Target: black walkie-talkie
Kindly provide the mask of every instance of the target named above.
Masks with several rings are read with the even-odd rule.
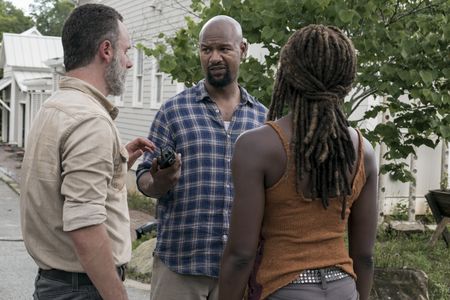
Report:
[[[158,164],[160,169],[163,169],[169,167],[175,163],[176,159],[176,154],[174,150],[170,147],[165,147],[167,148],[161,149],[161,152],[157,159]]]

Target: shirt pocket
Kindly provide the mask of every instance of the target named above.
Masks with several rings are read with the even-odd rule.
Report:
[[[129,156],[128,157],[128,152],[125,146],[121,146],[119,152],[118,156],[114,159],[114,173],[112,181],[112,187],[117,190],[122,190],[126,182],[127,168],[128,168],[127,164]]]

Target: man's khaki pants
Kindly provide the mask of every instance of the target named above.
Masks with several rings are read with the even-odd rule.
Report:
[[[154,258],[151,285],[151,300],[218,300],[218,280],[215,278],[205,276],[183,275],[173,272],[156,256]]]

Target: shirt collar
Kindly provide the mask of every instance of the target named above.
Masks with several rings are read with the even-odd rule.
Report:
[[[73,89],[78,90],[89,95],[95,99],[109,114],[113,120],[118,116],[119,109],[115,106],[97,89],[93,86],[82,80],[74,77],[64,76],[60,79],[59,85],[60,89]]]
[[[197,93],[199,97],[197,97],[196,101],[198,102],[206,100],[211,101],[212,101],[210,96],[207,91],[205,85],[205,79],[202,79],[197,85]],[[248,104],[251,106],[255,105],[255,100],[244,88],[239,85],[240,92],[241,96],[241,104],[245,105]]]

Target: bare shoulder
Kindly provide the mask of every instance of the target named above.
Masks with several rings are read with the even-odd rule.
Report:
[[[275,145],[279,144],[279,139],[275,131],[268,125],[262,125],[262,126],[243,132],[238,138],[236,142],[235,149],[235,153],[241,154],[239,156],[247,157],[253,159],[262,159],[267,158],[268,155],[271,155]]]
[[[362,139],[362,144],[364,156],[364,164],[366,172],[366,176],[368,176],[373,173],[378,171],[377,170],[376,163],[376,158],[374,149],[372,145],[365,137],[361,135]],[[359,144],[359,137],[356,129],[349,127],[349,132],[353,143],[355,147],[355,149],[357,149]]]
[[[259,127],[248,130],[242,133],[238,138],[237,143],[252,142],[260,141],[260,139],[268,134],[270,134],[274,131],[270,126],[265,124]]]

